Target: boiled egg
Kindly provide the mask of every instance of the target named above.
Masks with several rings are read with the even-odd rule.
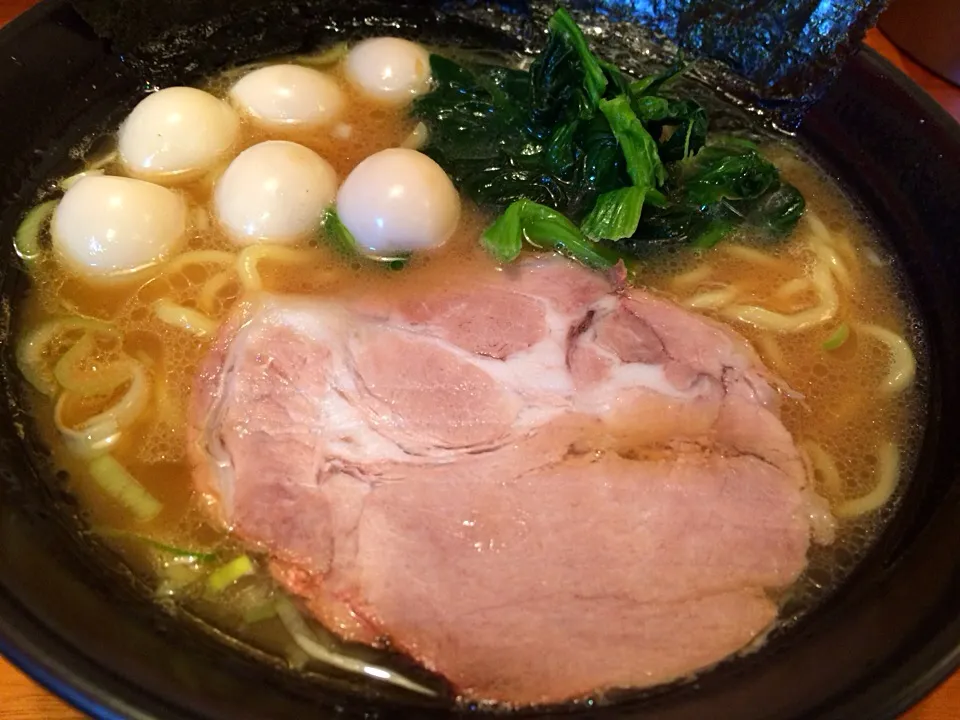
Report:
[[[241,111],[251,117],[259,124],[270,127],[322,126],[328,124],[340,115],[345,104],[343,93],[335,80],[322,72],[302,66],[291,64],[277,64],[254,70],[240,79],[230,90],[230,98]]]
[[[215,213],[223,229],[236,244],[245,245],[261,242],[291,244],[318,230],[327,207],[332,204],[337,190],[337,174],[326,161],[307,147],[289,141],[273,140],[254,145],[236,157],[217,182],[214,194]]]
[[[179,195],[168,189],[146,181],[123,177],[91,175],[83,178],[70,187],[56,208],[51,223],[53,247],[61,262],[73,271],[94,279],[129,274],[160,262],[179,250],[185,240],[188,214],[185,201]]]
[[[429,54],[420,46],[403,38],[381,37],[362,41],[350,50],[345,60],[345,73],[349,81],[368,96],[389,104],[401,104],[428,90],[431,76]]]
[[[118,148],[123,164],[132,175],[158,182],[170,182],[187,180],[212,168],[233,146],[239,134],[240,123],[238,114],[228,103],[206,92],[191,87],[170,87],[151,94],[137,104],[120,128]]]
[[[412,149],[396,148],[381,151],[362,161],[349,175],[341,187],[337,197],[337,208],[340,219],[362,249],[369,254],[383,256],[440,246],[452,235],[458,224],[460,213],[459,195],[443,169],[429,157]]]

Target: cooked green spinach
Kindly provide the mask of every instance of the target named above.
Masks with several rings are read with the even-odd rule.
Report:
[[[622,256],[612,249],[588,239],[579,228],[558,211],[526,199],[521,199],[512,203],[482,235],[481,243],[499,262],[511,262],[519,256],[524,241],[537,248],[554,250],[570,257],[585,265],[598,269],[613,267]]]
[[[662,73],[634,79],[592,53],[580,28],[566,11],[560,8],[549,21],[547,43],[527,71],[485,64],[458,63],[437,54],[431,56],[434,89],[414,101],[412,113],[428,127],[428,141],[423,150],[445,169],[459,189],[480,205],[502,214],[483,236],[483,244],[502,262],[517,258],[524,242],[541,247],[561,246],[566,253],[592,266],[608,266],[620,258],[639,257],[666,243],[710,247],[742,224],[756,227],[774,237],[790,233],[804,211],[803,197],[751,143],[728,138],[708,140],[709,119],[706,110],[693,99],[672,95],[670,84],[686,70],[682,58]]]

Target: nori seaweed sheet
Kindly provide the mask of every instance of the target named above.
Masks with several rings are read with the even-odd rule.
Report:
[[[308,51],[342,33],[351,36],[371,33],[371,28],[394,29],[399,35],[449,38],[450,18],[440,20],[439,13],[452,13],[464,26],[463,36],[478,38],[478,24],[515,28],[517,46],[505,49],[527,51],[537,47],[549,13],[558,3],[506,0],[499,2],[428,0],[418,2],[379,0],[169,0],[72,0],[72,4],[97,33],[138,72],[158,85],[184,80],[183,71],[201,74],[227,65],[251,61],[262,55]],[[598,26],[607,29],[632,23],[630,30],[693,57],[713,60],[704,76],[788,129],[798,125],[805,110],[823,94],[848,58],[858,49],[865,31],[873,25],[888,0],[575,0],[563,3],[574,11],[581,23],[599,18]],[[490,29],[490,42],[502,43],[504,34]]]

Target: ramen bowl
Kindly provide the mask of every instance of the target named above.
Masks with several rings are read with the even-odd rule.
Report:
[[[830,173],[876,225],[879,235],[899,258],[925,327],[927,349],[925,429],[916,466],[895,513],[863,559],[839,587],[797,622],[776,630],[758,650],[724,662],[690,681],[619,694],[601,707],[584,704],[515,711],[521,717],[648,718],[892,718],[923,696],[960,663],[960,550],[955,537],[960,518],[960,457],[954,440],[960,429],[960,301],[955,278],[960,276],[960,128],[937,106],[877,55],[865,50],[851,60],[828,93],[807,115],[797,137],[803,148]],[[3,383],[7,401],[0,424],[0,652],[40,683],[94,717],[227,719],[324,717],[365,718],[443,718],[483,711],[475,707],[417,700],[385,688],[375,692],[347,680],[324,681],[296,672],[187,613],[171,614],[156,604],[142,582],[112,553],[82,540],[77,502],[45,468],[46,453],[22,404],[22,387],[11,354],[11,311],[22,298],[26,281],[8,242],[0,269],[4,304]],[[115,125],[145,91],[139,68],[111,50],[63,0],[46,0],[0,31],[0,96],[8,113],[0,153],[3,237],[10,238],[44,182],[74,169],[69,151],[106,126]],[[170,54],[160,65],[165,77],[189,83],[234,63],[331,42],[337,28],[361,24],[370,35],[379,27],[406,27],[411,33],[515,51],[518,41],[494,15],[431,14],[418,25],[410,7],[375,2],[315,12],[325,15],[294,41],[285,33],[303,18],[285,18],[276,33],[224,26],[193,53]]]

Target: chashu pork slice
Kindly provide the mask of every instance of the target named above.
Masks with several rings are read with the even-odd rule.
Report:
[[[777,395],[749,344],[728,329],[642,291],[619,291],[602,276],[556,257],[531,260],[485,277],[431,289],[416,297],[347,299],[257,296],[242,302],[214,345],[196,380],[191,419],[195,479],[224,525],[273,555],[273,573],[324,624],[347,641],[388,643],[448,679],[464,697],[518,705],[562,701],[610,688],[648,686],[693,673],[745,647],[768,630],[778,611],[769,593],[793,583],[804,569],[817,503],[793,439],[778,418]]]

